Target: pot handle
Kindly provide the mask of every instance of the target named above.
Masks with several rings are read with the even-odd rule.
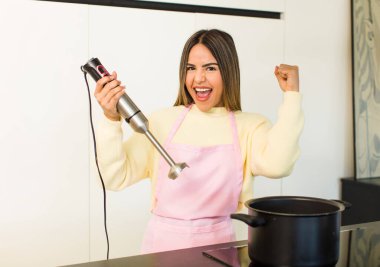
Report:
[[[352,204],[346,201],[341,200],[337,200],[333,199],[332,201],[334,201],[340,203],[344,205],[345,209],[348,209],[352,207]]]
[[[232,214],[229,216],[233,219],[236,219],[244,222],[250,226],[253,227],[257,227],[265,225],[267,221],[263,218],[258,216],[254,216],[238,213],[240,214]]]

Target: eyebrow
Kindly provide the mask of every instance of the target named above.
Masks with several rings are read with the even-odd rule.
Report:
[[[214,62],[210,63],[209,63],[202,65],[202,67],[206,67],[214,65],[217,65],[218,67],[218,63],[212,63]],[[193,64],[187,63],[187,66],[196,66]]]

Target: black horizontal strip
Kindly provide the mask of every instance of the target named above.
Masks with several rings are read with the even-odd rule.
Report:
[[[99,5],[108,6],[123,7],[145,9],[182,12],[214,14],[236,16],[253,17],[273,19],[281,19],[281,13],[279,12],[252,10],[229,8],[196,5],[169,3],[146,1],[126,0],[41,0],[39,1],[61,2],[83,4]]]

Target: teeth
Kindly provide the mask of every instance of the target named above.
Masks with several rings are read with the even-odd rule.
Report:
[[[195,88],[195,91],[198,92],[205,92],[210,90],[212,89],[206,88]]]

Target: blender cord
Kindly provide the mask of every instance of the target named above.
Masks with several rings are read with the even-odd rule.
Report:
[[[104,209],[104,225],[106,238],[107,244],[107,261],[109,258],[109,240],[107,227],[107,223],[106,202],[106,192],[104,183],[99,167],[98,163],[97,150],[95,133],[93,123],[92,112],[92,108],[91,95],[88,83],[87,76],[87,72],[83,71],[82,67],[81,69],[84,73],[84,77],[87,87],[88,96],[89,102],[89,111],[91,130],[93,139],[94,149],[95,160],[97,169],[102,186],[103,191]]]

